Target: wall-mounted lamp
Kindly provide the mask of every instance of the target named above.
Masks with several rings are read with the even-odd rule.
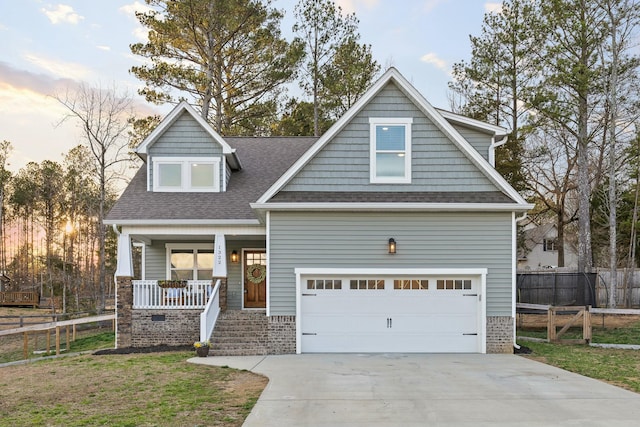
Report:
[[[388,242],[388,253],[391,254],[396,254],[396,242],[394,238],[390,238]]]
[[[230,257],[231,263],[238,263],[239,259],[238,252],[234,250],[233,252],[232,250]]]

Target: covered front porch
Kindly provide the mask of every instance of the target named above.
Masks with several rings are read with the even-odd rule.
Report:
[[[189,233],[171,234],[166,232],[153,234],[126,233],[128,226],[120,232],[118,246],[117,293],[118,334],[129,335],[117,340],[120,346],[139,346],[163,344],[174,345],[192,344],[195,340],[209,340],[220,312],[225,310],[266,309],[266,245],[264,236],[256,233],[233,234],[227,235],[220,233],[194,235]]]

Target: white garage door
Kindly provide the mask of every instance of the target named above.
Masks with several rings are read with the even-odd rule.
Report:
[[[480,296],[480,278],[471,276],[434,276],[410,277],[398,275],[374,277],[370,276],[344,277],[326,276],[302,276],[300,286],[300,334],[301,352],[481,352],[481,335],[479,314]]]

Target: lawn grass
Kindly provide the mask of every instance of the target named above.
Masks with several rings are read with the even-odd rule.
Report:
[[[241,426],[254,405],[267,382],[266,378],[249,372],[217,367],[190,364],[186,360],[195,354],[191,352],[178,351],[164,353],[117,355],[82,355],[0,368],[0,426],[180,426]]]
[[[557,367],[589,377],[601,380],[640,393],[640,351],[597,348],[584,345],[574,345],[554,344],[539,342],[522,341],[518,343],[532,350],[532,354],[525,356],[542,362]]]

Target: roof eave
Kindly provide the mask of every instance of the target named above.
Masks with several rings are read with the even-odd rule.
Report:
[[[451,212],[456,211],[489,212],[525,212],[531,210],[536,205],[525,203],[417,203],[330,203],[326,202],[312,203],[258,203],[250,204],[253,209],[261,211],[280,211],[284,210],[295,211],[310,211],[312,210],[331,211],[428,211]]]

